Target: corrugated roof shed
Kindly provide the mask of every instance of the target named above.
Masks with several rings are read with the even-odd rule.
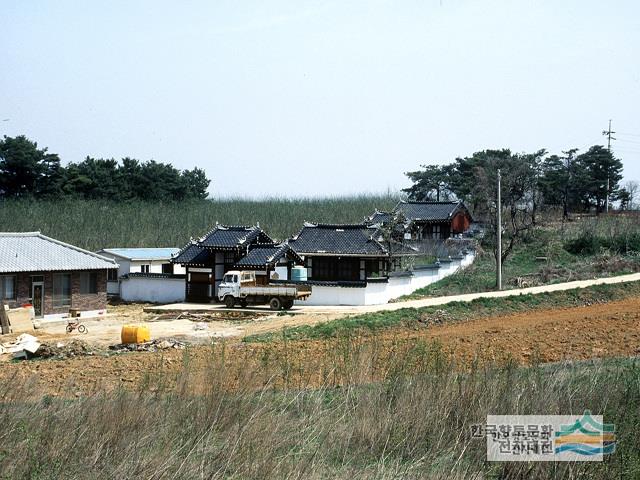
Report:
[[[171,259],[171,257],[179,252],[180,248],[108,248],[99,251],[98,253],[104,253],[109,254],[133,261],[141,261],[164,260]]]
[[[0,273],[84,270],[93,270],[117,268],[118,264],[114,260],[51,238],[36,232],[0,233]]]

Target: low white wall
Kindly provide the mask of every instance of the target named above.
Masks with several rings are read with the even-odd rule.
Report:
[[[182,302],[185,300],[185,278],[165,278],[143,277],[131,277],[120,279],[120,296],[123,301],[140,302],[163,303]]]
[[[120,286],[119,281],[108,281],[107,284],[107,294],[110,295],[119,295],[120,293]]]
[[[392,299],[406,295],[448,276],[470,265],[475,257],[475,252],[469,252],[462,258],[442,262],[439,268],[415,269],[410,275],[394,276],[390,277],[387,282],[369,282],[366,287],[345,287],[312,285],[312,295],[305,301],[295,302],[301,305],[351,305],[349,306],[383,304]]]

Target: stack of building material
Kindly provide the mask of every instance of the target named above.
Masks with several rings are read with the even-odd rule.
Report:
[[[11,309],[7,311],[10,328],[11,333],[21,333],[32,332],[34,331],[33,318],[33,307],[23,307],[21,308]]]
[[[9,353],[13,354],[13,358],[29,358],[29,354],[34,354],[40,347],[40,343],[37,338],[31,335],[25,333],[18,336],[14,342],[4,343],[0,344],[0,353]]]

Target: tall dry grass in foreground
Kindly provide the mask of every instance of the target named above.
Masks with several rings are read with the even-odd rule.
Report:
[[[640,474],[640,371],[636,360],[626,360],[520,368],[507,364],[459,373],[435,345],[418,344],[396,357],[388,366],[382,382],[370,383],[376,353],[345,341],[324,357],[327,383],[319,388],[307,389],[287,381],[299,366],[289,360],[288,351],[264,360],[263,367],[255,372],[231,367],[223,346],[212,347],[205,372],[195,368],[187,351],[177,386],[165,386],[162,370],[152,371],[137,392],[125,391],[70,399],[32,398],[29,385],[2,384],[0,410],[0,467],[3,478],[57,479],[62,478],[414,478],[480,479],[491,478],[637,478]],[[484,441],[471,438],[470,425],[484,422],[486,414],[581,414],[585,408],[604,415],[607,422],[616,422],[618,450],[603,463],[486,463]]]

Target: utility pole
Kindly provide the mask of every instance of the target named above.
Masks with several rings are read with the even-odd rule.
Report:
[[[611,148],[611,140],[616,140],[616,138],[612,137],[612,134],[617,133],[611,130],[612,120],[610,118],[609,123],[608,130],[602,132],[603,135],[607,136],[608,142],[608,150],[610,154]],[[609,198],[610,186],[609,169],[607,169],[607,180],[606,189],[605,210],[608,214],[609,211]]]
[[[502,290],[502,239],[501,204],[501,173],[499,168],[497,171],[497,241],[497,253],[496,257],[497,267],[496,275],[497,289]]]

